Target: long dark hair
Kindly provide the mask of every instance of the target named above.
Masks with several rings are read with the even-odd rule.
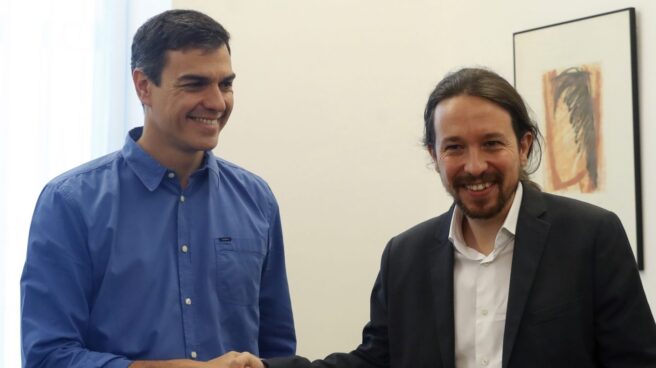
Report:
[[[436,106],[443,100],[460,95],[468,95],[486,99],[502,108],[510,114],[513,128],[518,144],[526,133],[531,133],[534,138],[528,152],[528,163],[521,169],[520,180],[524,183],[539,188],[537,184],[529,180],[529,175],[535,172],[540,165],[541,157],[541,136],[538,126],[530,117],[525,103],[514,87],[499,75],[489,70],[477,68],[464,68],[449,74],[439,82],[429,96],[424,113],[424,133],[423,144],[428,150],[434,147],[436,138],[434,122],[434,114]]]

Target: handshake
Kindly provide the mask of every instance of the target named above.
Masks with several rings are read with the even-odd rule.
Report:
[[[199,368],[264,368],[265,366],[261,359],[256,356],[246,352],[240,353],[232,351],[207,362],[201,363],[197,366],[192,366]]]

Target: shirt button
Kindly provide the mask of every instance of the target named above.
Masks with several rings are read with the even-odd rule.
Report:
[[[197,357],[197,352],[195,351],[191,351],[190,356],[192,359],[196,359]]]
[[[180,202],[184,202],[185,200],[185,199],[184,195],[181,195],[180,198]]]
[[[481,360],[481,366],[487,366],[489,364],[489,360],[485,358]]]
[[[167,176],[169,177],[167,178],[171,178],[171,179],[175,177],[175,173],[173,172],[169,172]]]
[[[185,300],[185,304],[187,305],[191,305],[192,303],[191,299],[190,298],[186,298]]]
[[[483,309],[482,308],[481,313],[483,316],[487,316],[488,315],[488,311],[487,309]]]
[[[183,253],[187,253],[188,251],[188,246],[185,244],[181,246],[181,250]]]

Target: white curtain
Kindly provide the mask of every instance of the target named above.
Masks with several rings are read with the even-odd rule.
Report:
[[[120,148],[127,130],[142,123],[142,112],[131,84],[129,64],[131,38],[138,26],[151,16],[171,7],[171,0],[72,0],[58,1],[0,0],[0,273],[0,367],[20,367],[20,344],[19,281],[25,256],[29,225],[36,200],[44,184],[55,176],[90,159]]]

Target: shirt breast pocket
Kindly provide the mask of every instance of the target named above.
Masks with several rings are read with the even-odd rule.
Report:
[[[222,237],[214,239],[217,266],[218,290],[220,300],[233,304],[246,305],[251,305],[257,303],[260,289],[260,283],[264,258],[264,245],[262,240],[255,238],[246,238]]]

